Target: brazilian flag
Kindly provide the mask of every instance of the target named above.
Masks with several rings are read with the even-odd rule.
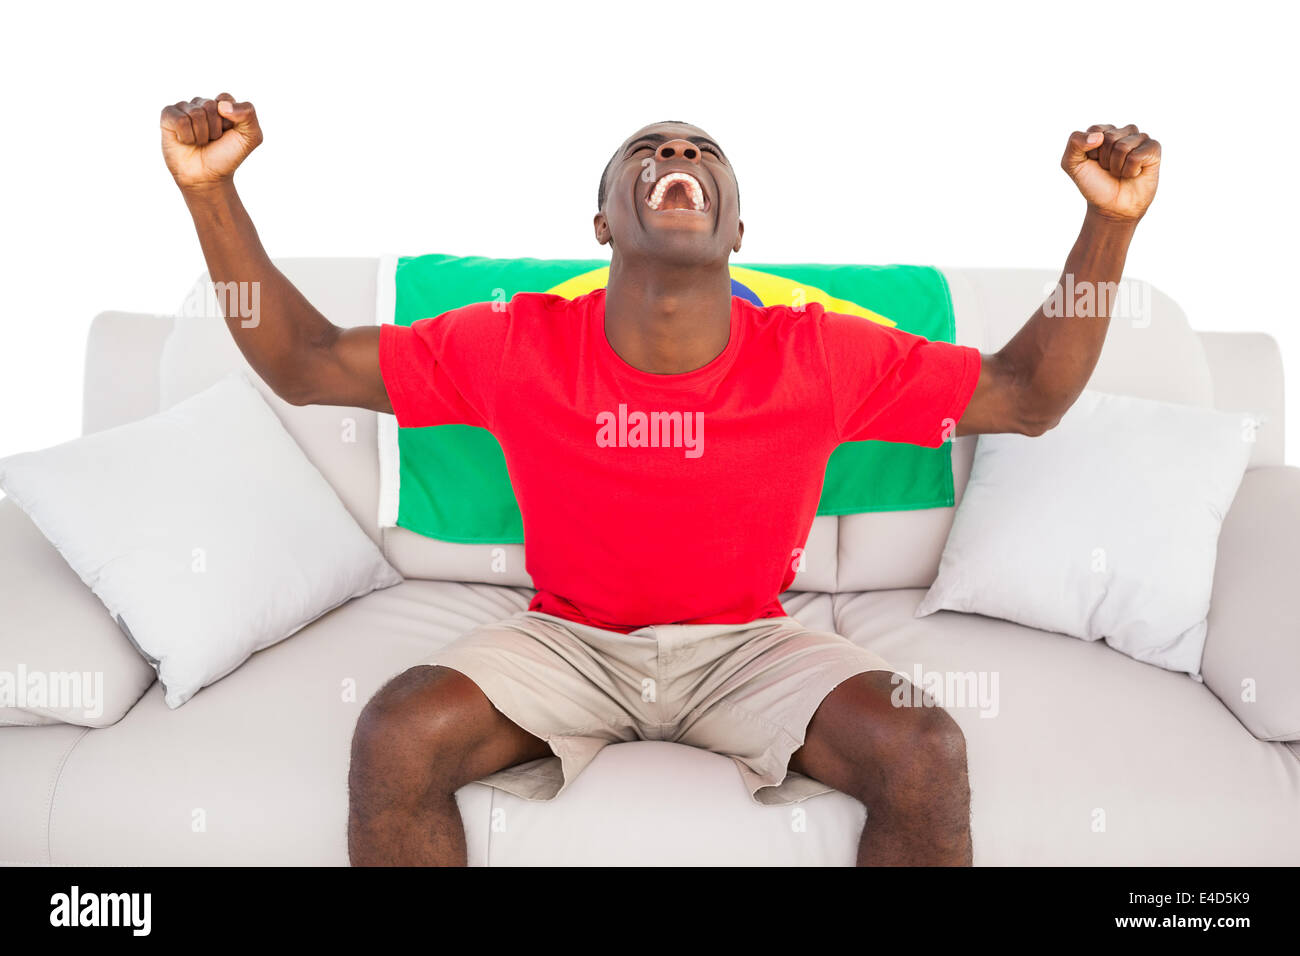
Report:
[[[523,542],[522,520],[499,443],[487,430],[462,424],[399,429],[390,418],[381,427],[381,525],[403,527],[424,535],[451,542],[502,544]],[[732,293],[758,306],[822,304],[827,311],[849,314],[939,341],[954,342],[955,320],[947,282],[936,268],[908,265],[757,264],[731,267]],[[435,254],[382,260],[379,280],[378,319],[404,325],[476,302],[509,300],[517,292],[543,292],[573,298],[607,285],[609,266],[604,260],[499,259]],[[842,443],[829,459],[818,515],[831,515],[944,507],[954,504],[950,442],[933,449],[898,443],[863,441]]]

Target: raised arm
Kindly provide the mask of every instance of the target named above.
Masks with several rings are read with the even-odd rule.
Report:
[[[974,393],[956,428],[957,435],[1000,432],[1038,435],[1056,425],[1084,388],[1101,354],[1118,285],[1133,232],[1155,195],[1161,154],[1160,145],[1134,126],[1097,125],[1071,135],[1061,163],[1088,202],[1082,229],[1066,261],[1057,291],[999,352],[985,356]],[[1074,290],[1077,300],[1060,295],[1061,289]]]
[[[194,222],[211,279],[218,290],[257,304],[257,315],[249,316],[222,303],[227,325],[250,365],[279,396],[294,404],[346,405],[390,413],[392,409],[379,369],[379,327],[342,329],[328,321],[271,262],[235,189],[232,175],[245,158],[264,138],[253,105],[222,92],[215,100],[199,98],[165,107],[160,120],[164,158],[184,198]]]

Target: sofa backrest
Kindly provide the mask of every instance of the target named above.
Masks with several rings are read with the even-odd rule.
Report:
[[[322,406],[295,407],[277,398],[250,370],[222,321],[206,273],[198,279],[174,318],[104,313],[93,326],[87,356],[85,422],[87,431],[141,417],[202,390],[233,369],[246,369],[296,441],[336,490],[346,507],[405,577],[529,586],[521,545],[466,545],[437,541],[400,528],[379,529],[377,519],[379,480],[376,414],[365,410]],[[1140,314],[1112,320],[1107,345],[1088,387],[1141,397],[1264,414],[1266,419],[1251,467],[1283,463],[1281,366],[1274,340],[1256,333],[1194,333],[1177,303],[1148,286],[1134,296]],[[849,591],[928,586],[934,579],[955,508],[817,518],[806,548],[806,568],[795,581],[797,591]],[[1057,275],[1047,270],[945,269],[957,314],[957,341],[991,353],[1008,340],[1042,301]],[[344,326],[374,324],[377,259],[281,259],[276,264],[329,320]],[[968,478],[976,438],[956,438],[952,449],[957,502]]]

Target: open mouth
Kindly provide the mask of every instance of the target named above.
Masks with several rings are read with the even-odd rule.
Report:
[[[708,199],[699,180],[690,174],[683,172],[672,172],[663,176],[653,185],[646,198],[645,203],[652,211],[659,212],[679,211],[695,213],[705,213],[709,207]]]

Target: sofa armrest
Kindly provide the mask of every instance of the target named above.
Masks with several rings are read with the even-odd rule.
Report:
[[[1300,567],[1300,467],[1278,466],[1248,470],[1221,528],[1201,673],[1206,684],[1256,738],[1275,741],[1300,740],[1300,603],[1296,577]]]
[[[102,728],[119,721],[155,680],[154,671],[134,649],[97,596],[89,589],[12,498],[0,500],[0,619],[0,726],[63,723]]]

